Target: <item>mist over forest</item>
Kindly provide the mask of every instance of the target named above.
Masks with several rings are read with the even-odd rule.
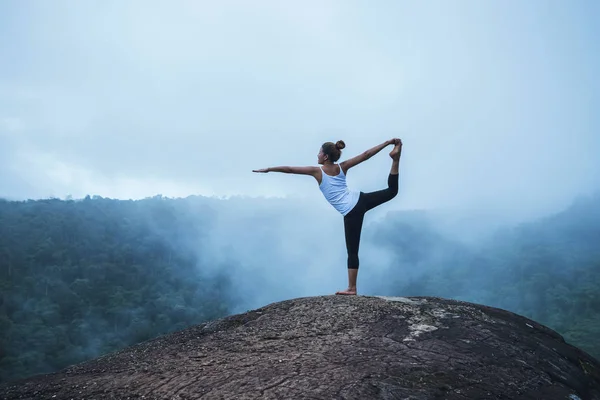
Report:
[[[313,177],[285,174],[253,174],[255,168],[316,165],[323,142],[344,140],[341,163],[395,137],[403,140],[399,196],[367,214],[362,231],[358,285],[359,295],[438,296],[504,308],[548,325],[574,344],[600,359],[600,191],[600,88],[600,1],[455,1],[421,2],[275,1],[50,1],[0,1],[0,116],[0,383],[46,373],[187,327],[287,299],[332,294],[348,286],[343,220],[318,192]],[[391,163],[388,147],[348,174],[348,190],[374,191],[384,188]]]
[[[151,338],[234,313],[238,313],[289,298],[332,294],[346,286],[346,260],[342,217],[324,207],[306,207],[303,199],[233,197],[224,199],[195,196],[174,199],[158,196],[141,200],[118,200],[90,196],[80,200],[50,199],[0,202],[0,380],[7,381],[53,371]],[[358,290],[361,295],[439,296],[496,306],[530,317],[558,331],[570,342],[600,359],[600,246],[600,195],[581,197],[561,212],[518,224],[489,224],[464,216],[422,210],[385,212],[366,219],[361,242]]]

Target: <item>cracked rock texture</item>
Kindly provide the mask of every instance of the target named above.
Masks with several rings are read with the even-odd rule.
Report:
[[[568,399],[577,400],[600,399],[600,364],[588,354],[566,343],[559,334],[531,320],[503,310],[469,303],[430,297],[407,298],[324,296],[288,300],[163,336],[58,372],[0,385],[0,398],[9,399],[390,399]]]

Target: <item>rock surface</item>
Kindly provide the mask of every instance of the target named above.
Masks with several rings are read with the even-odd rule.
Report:
[[[0,386],[0,398],[11,399],[344,399],[559,399],[585,400],[600,399],[600,364],[588,354],[568,344],[555,332],[535,322],[507,311],[464,302],[428,297],[403,298],[325,296],[288,300],[160,337],[82,364],[75,365],[55,374],[43,375]]]

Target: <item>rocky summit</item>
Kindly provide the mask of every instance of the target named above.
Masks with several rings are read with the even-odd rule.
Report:
[[[156,338],[94,360],[73,366],[54,374],[42,375],[0,386],[0,397],[6,399],[388,399],[560,399],[583,400],[600,399],[600,363],[585,352],[569,344],[556,332],[527,318],[499,309],[465,302],[429,297],[411,297],[324,296],[288,300]]]

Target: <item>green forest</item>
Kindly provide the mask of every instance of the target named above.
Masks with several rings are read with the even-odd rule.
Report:
[[[265,301],[293,297],[300,292],[293,278],[286,283],[272,277],[298,268],[311,253],[297,248],[310,240],[293,238],[315,215],[298,214],[292,217],[281,201],[263,199],[245,203],[200,197],[173,199],[158,196],[141,200],[116,200],[90,196],[80,200],[54,199],[0,202],[0,381],[8,381],[54,371],[154,337],[261,305]],[[393,212],[384,220],[365,225],[363,242],[368,251],[388,254],[385,263],[365,286],[380,295],[438,296],[492,305],[524,315],[557,330],[568,341],[600,359],[600,214],[600,196],[580,199],[562,212],[537,220],[498,230],[475,243],[467,244],[437,229],[435,221],[424,212]],[[239,282],[255,287],[254,291],[243,291]],[[344,249],[341,245],[337,256],[343,263]],[[258,297],[272,289],[271,297]]]

